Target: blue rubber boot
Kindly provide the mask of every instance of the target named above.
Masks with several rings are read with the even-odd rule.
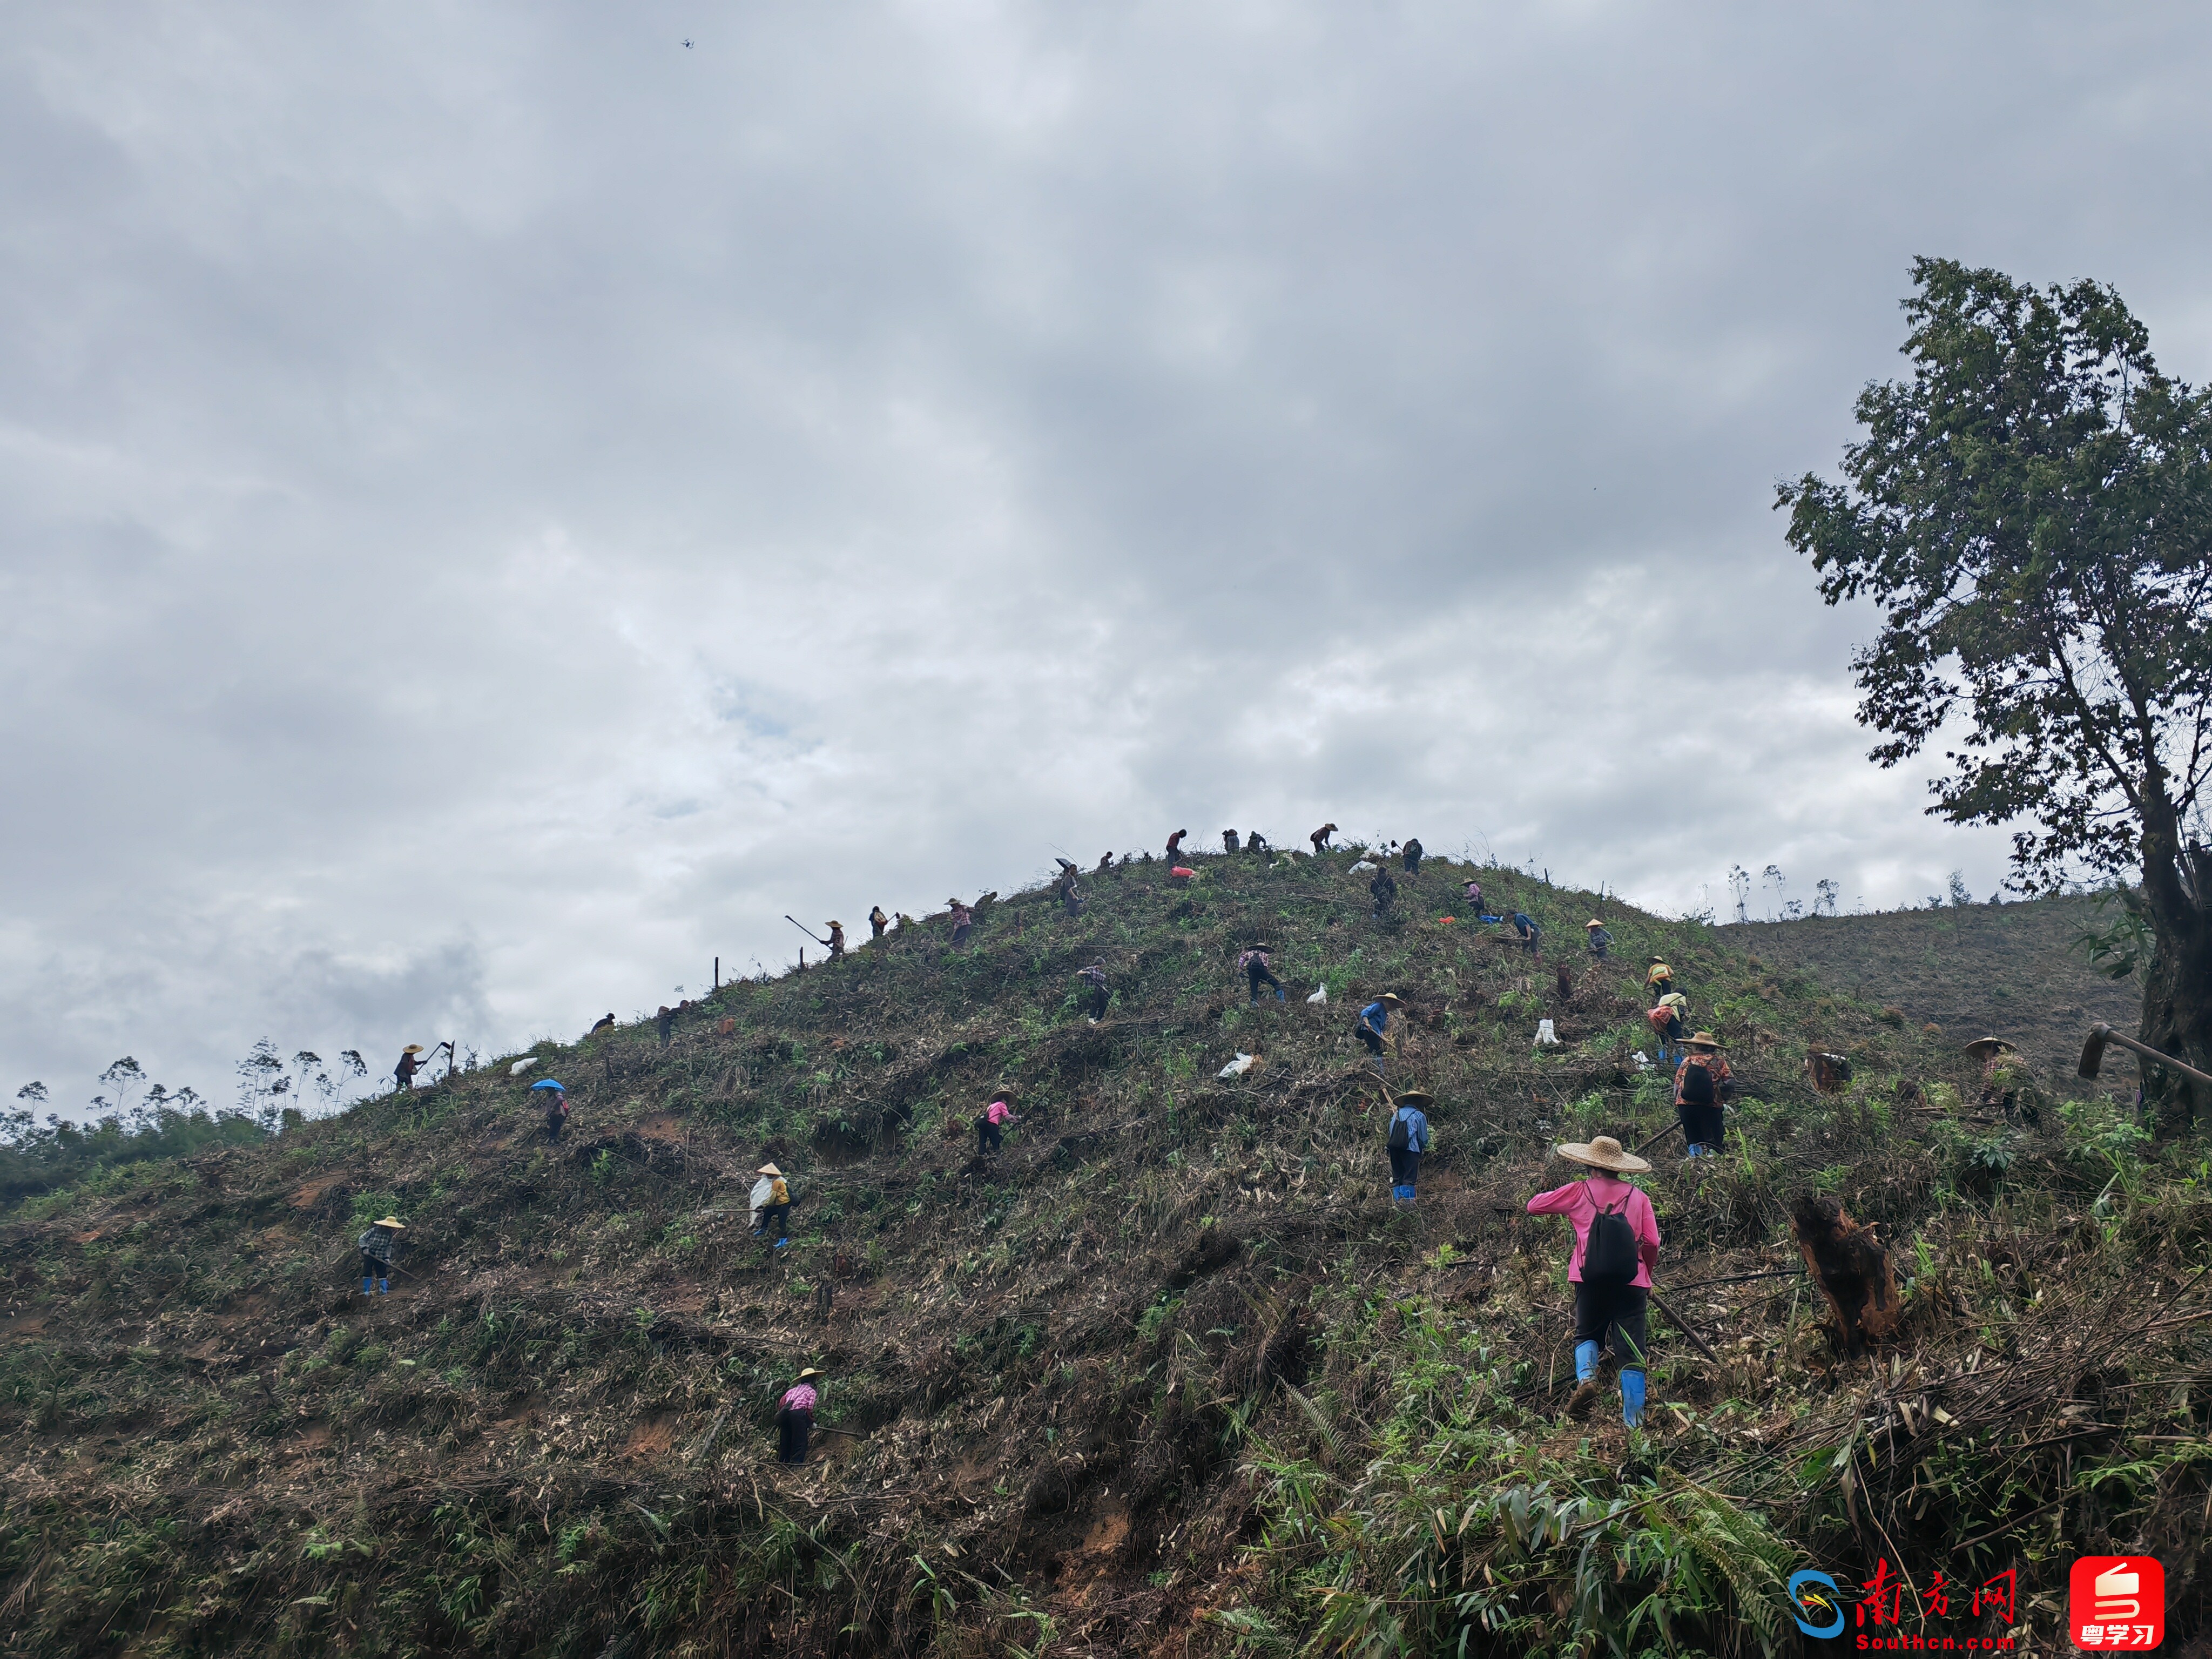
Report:
[[[388,1295],[388,1279],[380,1278],[377,1282],[377,1294],[381,1295]]]
[[[366,1276],[362,1282],[362,1291],[364,1296],[373,1293],[373,1280]]]
[[[1577,1382],[1587,1382],[1594,1376],[1597,1369],[1601,1351],[1600,1344],[1593,1340],[1577,1344],[1574,1352]]]
[[[777,1239],[775,1248],[781,1249],[787,1247],[789,1243],[787,1237]]]
[[[1646,1393],[1646,1376],[1642,1370],[1628,1369],[1620,1373],[1624,1422],[1630,1428],[1639,1427],[1645,1403]]]

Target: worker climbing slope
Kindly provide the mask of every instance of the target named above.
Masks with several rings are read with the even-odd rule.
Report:
[[[787,1178],[773,1161],[762,1165],[756,1173],[767,1182],[765,1194],[757,1182],[751,1194],[754,1212],[758,1219],[752,1231],[755,1237],[775,1234],[774,1247],[779,1249],[788,1245],[789,1212],[792,1200]]]
[[[1722,1149],[1723,1090],[1732,1073],[1721,1051],[1723,1045],[1709,1031],[1698,1031],[1685,1042],[1686,1055],[1676,1070],[1674,1099],[1687,1146],[1686,1158],[1717,1154]]]
[[[1647,1300],[1662,1239],[1650,1198],[1622,1177],[1650,1170],[1648,1162],[1625,1151],[1614,1138],[1600,1135],[1589,1143],[1567,1143],[1555,1148],[1560,1156],[1587,1169],[1586,1176],[1532,1197],[1525,1206],[1530,1215],[1567,1215],[1576,1232],[1567,1276],[1573,1286],[1576,1388],[1566,1410],[1577,1421],[1587,1416],[1601,1389],[1596,1372],[1601,1352],[1610,1349],[1620,1368],[1625,1424],[1639,1426],[1646,1396]]]
[[[544,1112],[544,1138],[548,1143],[557,1143],[561,1139],[569,1110],[564,1087],[559,1081],[548,1079],[533,1084],[528,1092],[532,1099],[540,1103]]]
[[[1271,969],[1270,961],[1273,946],[1264,942],[1255,942],[1245,948],[1237,959],[1237,967],[1247,975],[1250,1005],[1255,1005],[1261,1000],[1261,986],[1264,983],[1273,988],[1279,1001],[1285,1000],[1285,988]]]
[[[363,1231],[357,1241],[362,1278],[362,1294],[389,1294],[389,1276],[399,1253],[399,1234],[405,1231],[405,1226],[394,1214],[388,1214]]]
[[[1407,1091],[1396,1097],[1385,1140],[1391,1170],[1393,1205],[1412,1205],[1416,1200],[1420,1158],[1431,1146],[1431,1135],[1425,1108],[1435,1102],[1425,1091]]]
[[[1086,988],[1089,1007],[1089,1022],[1095,1024],[1107,1012],[1109,998],[1107,970],[1102,958],[1075,972],[1074,977]]]

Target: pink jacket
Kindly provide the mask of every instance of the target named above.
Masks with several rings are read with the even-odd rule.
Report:
[[[1575,1228],[1575,1243],[1569,1270],[1570,1280],[1580,1283],[1589,1230],[1600,1207],[1620,1210],[1639,1240],[1639,1265],[1633,1285],[1649,1289],[1651,1284],[1650,1270],[1657,1257],[1661,1239],[1650,1200],[1639,1189],[1595,1170],[1589,1177],[1536,1195],[1526,1204],[1529,1214],[1565,1214]]]
[[[991,1103],[987,1109],[986,1116],[990,1122],[995,1125],[1003,1125],[1014,1120],[1014,1115],[1006,1103],[1001,1100]]]
[[[799,1383],[787,1390],[781,1401],[781,1408],[813,1412],[817,1403],[817,1393],[810,1384]]]

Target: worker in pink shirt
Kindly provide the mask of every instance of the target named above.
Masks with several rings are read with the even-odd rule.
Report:
[[[1650,1163],[1628,1152],[1612,1137],[1600,1135],[1589,1143],[1560,1144],[1556,1149],[1561,1157],[1587,1167],[1586,1177],[1532,1197],[1526,1207],[1531,1215],[1563,1214],[1570,1218],[1577,1234],[1568,1274],[1574,1287],[1577,1389],[1568,1402],[1567,1415],[1580,1421],[1590,1411],[1601,1388],[1596,1376],[1601,1349],[1610,1347],[1620,1368],[1625,1424],[1639,1426],[1646,1396],[1646,1303],[1661,1238],[1649,1196],[1620,1177],[1650,1170]]]
[[[994,1153],[1001,1149],[1003,1126],[1021,1121],[1012,1110],[1006,1095],[1003,1091],[999,1097],[994,1098],[975,1121],[978,1138],[977,1154],[980,1158],[987,1149]]]
[[[803,1368],[793,1387],[787,1390],[780,1401],[777,1419],[779,1438],[779,1461],[787,1464],[804,1464],[807,1459],[813,1414],[819,1400],[815,1381],[823,1380],[823,1373],[813,1367]]]

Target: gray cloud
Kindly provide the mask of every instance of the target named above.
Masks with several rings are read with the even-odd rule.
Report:
[[[1538,863],[1667,908],[1718,901],[1732,860],[1887,904],[1999,876],[2003,840],[1924,821],[1919,775],[1867,767],[1844,665],[1867,619],[1823,611],[1768,508],[1775,477],[1834,464],[1859,385],[1894,371],[1906,262],[1923,252],[2120,284],[2175,370],[2201,379],[2212,347],[2197,108],[2212,30],[2198,8],[1877,7],[1830,13],[1629,5],[1028,9],[981,3],[757,9],[56,8],[14,18],[0,69],[0,732],[15,785],[0,809],[15,878],[0,928],[0,1056],[63,1092],[121,1051],[206,1090],[254,1038],[371,1054],[445,1034],[495,1047],[651,1006],[725,963],[789,959],[786,908],[812,921],[1009,884],[1049,862],[1236,824],[1293,839],[1322,818]]]

